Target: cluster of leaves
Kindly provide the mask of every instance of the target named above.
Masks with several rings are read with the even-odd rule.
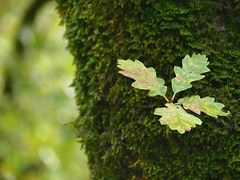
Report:
[[[176,77],[172,79],[172,89],[174,93],[172,98],[168,100],[165,95],[166,95],[167,88],[163,79],[156,77],[156,72],[154,68],[150,67],[146,68],[143,63],[137,60],[134,61],[130,60],[118,60],[118,67],[123,70],[120,73],[135,80],[132,84],[133,87],[144,90],[150,90],[149,96],[155,96],[159,95],[164,97],[167,101],[166,106],[168,107],[160,108],[156,108],[154,114],[157,115],[162,116],[159,121],[160,121],[162,125],[168,125],[172,130],[176,130],[182,134],[186,131],[190,131],[191,127],[195,127],[202,124],[202,122],[199,118],[192,115],[188,113],[183,109],[181,105],[186,109],[188,109],[198,114],[203,112],[213,117],[223,116],[227,116],[229,114],[220,110],[225,106],[222,103],[214,102],[214,98],[209,97],[205,97],[201,99],[201,97],[197,95],[190,97],[186,97],[179,99],[177,103],[174,103],[174,98],[177,93],[183,91],[192,87],[191,82],[199,80],[205,77],[205,76],[201,74],[207,72],[211,70],[206,66],[209,64],[205,55],[199,55],[193,54],[192,57],[186,55],[182,62],[182,68],[177,66],[174,67],[174,71],[176,75]]]

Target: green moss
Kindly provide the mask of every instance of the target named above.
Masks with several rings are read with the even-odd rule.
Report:
[[[191,1],[121,0],[107,0],[103,1],[83,0],[70,0],[66,1],[56,0],[59,12],[66,27],[65,37],[69,42],[68,48],[75,58],[75,64],[77,68],[74,83],[76,94],[76,100],[79,110],[79,117],[76,121],[75,126],[87,153],[92,179],[208,179],[240,179],[240,157],[239,153],[240,141],[239,133],[240,89],[240,14],[238,1]],[[119,74],[116,64],[118,59],[139,59],[147,66],[156,67],[158,76],[165,79],[167,86],[170,86],[170,80],[174,77],[173,72],[174,65],[180,65],[182,58],[187,54],[194,53],[206,54],[209,59],[211,72],[206,74],[206,78],[193,84],[193,88],[184,94],[179,93],[179,97],[183,95],[189,95],[213,96],[218,101],[226,105],[232,114],[228,117],[222,117],[216,119],[202,115],[203,125],[199,126],[188,133],[181,135],[174,131],[169,131],[169,138],[165,139],[166,127],[161,125],[153,114],[153,109],[164,104],[164,99],[147,97],[147,92],[131,88],[132,80],[123,77]]]

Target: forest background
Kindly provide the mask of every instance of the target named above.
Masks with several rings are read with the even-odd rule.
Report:
[[[77,116],[77,110],[74,100],[74,90],[70,87],[74,73],[73,58],[65,48],[68,43],[63,38],[64,31],[64,26],[59,26],[60,20],[59,16],[55,10],[55,5],[54,1],[36,0],[17,0],[0,0],[0,179],[9,180],[19,179],[30,180],[62,180],[69,179],[74,180],[81,179],[83,180],[88,179],[89,173],[87,166],[87,160],[82,149],[80,152],[80,146],[72,128],[70,122],[74,120]],[[27,14],[32,7],[33,11],[30,17],[26,18]],[[32,4],[41,2],[35,10]]]

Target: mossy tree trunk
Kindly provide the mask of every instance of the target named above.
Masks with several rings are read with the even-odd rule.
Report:
[[[238,0],[200,1],[186,1],[172,0],[168,1],[146,0],[56,0],[58,11],[66,28],[65,36],[69,42],[68,49],[75,57],[76,72],[73,84],[76,92],[76,100],[79,110],[79,116],[75,123],[77,134],[85,148],[89,161],[92,179],[218,179],[240,179],[240,113],[240,29],[240,6]],[[202,97],[209,96],[215,97],[217,101],[222,102],[231,113],[230,117],[221,117],[217,119],[202,115],[203,124],[182,135],[175,131],[170,131],[166,139],[166,126],[161,126],[157,117],[153,115],[154,108],[164,106],[165,100],[161,98],[153,98],[147,97],[147,91],[134,90],[131,86],[132,80],[119,75],[116,64],[118,59],[139,59],[147,66],[155,67],[158,76],[164,78],[170,88],[170,80],[174,77],[173,70],[174,65],[180,65],[182,58],[187,54],[191,55],[194,53],[199,53],[207,55],[209,59],[211,72],[206,74],[206,78],[198,82],[193,83],[193,88],[183,93],[179,93],[179,97],[194,95],[198,94]],[[171,97],[172,93],[169,87],[167,95]]]

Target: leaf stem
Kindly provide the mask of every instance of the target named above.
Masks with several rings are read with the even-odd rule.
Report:
[[[181,105],[181,103],[172,103],[175,105]]]
[[[170,101],[172,104],[173,102],[176,94],[175,92],[173,96]]]
[[[168,102],[170,101],[166,98],[167,97],[163,95],[164,99]]]

